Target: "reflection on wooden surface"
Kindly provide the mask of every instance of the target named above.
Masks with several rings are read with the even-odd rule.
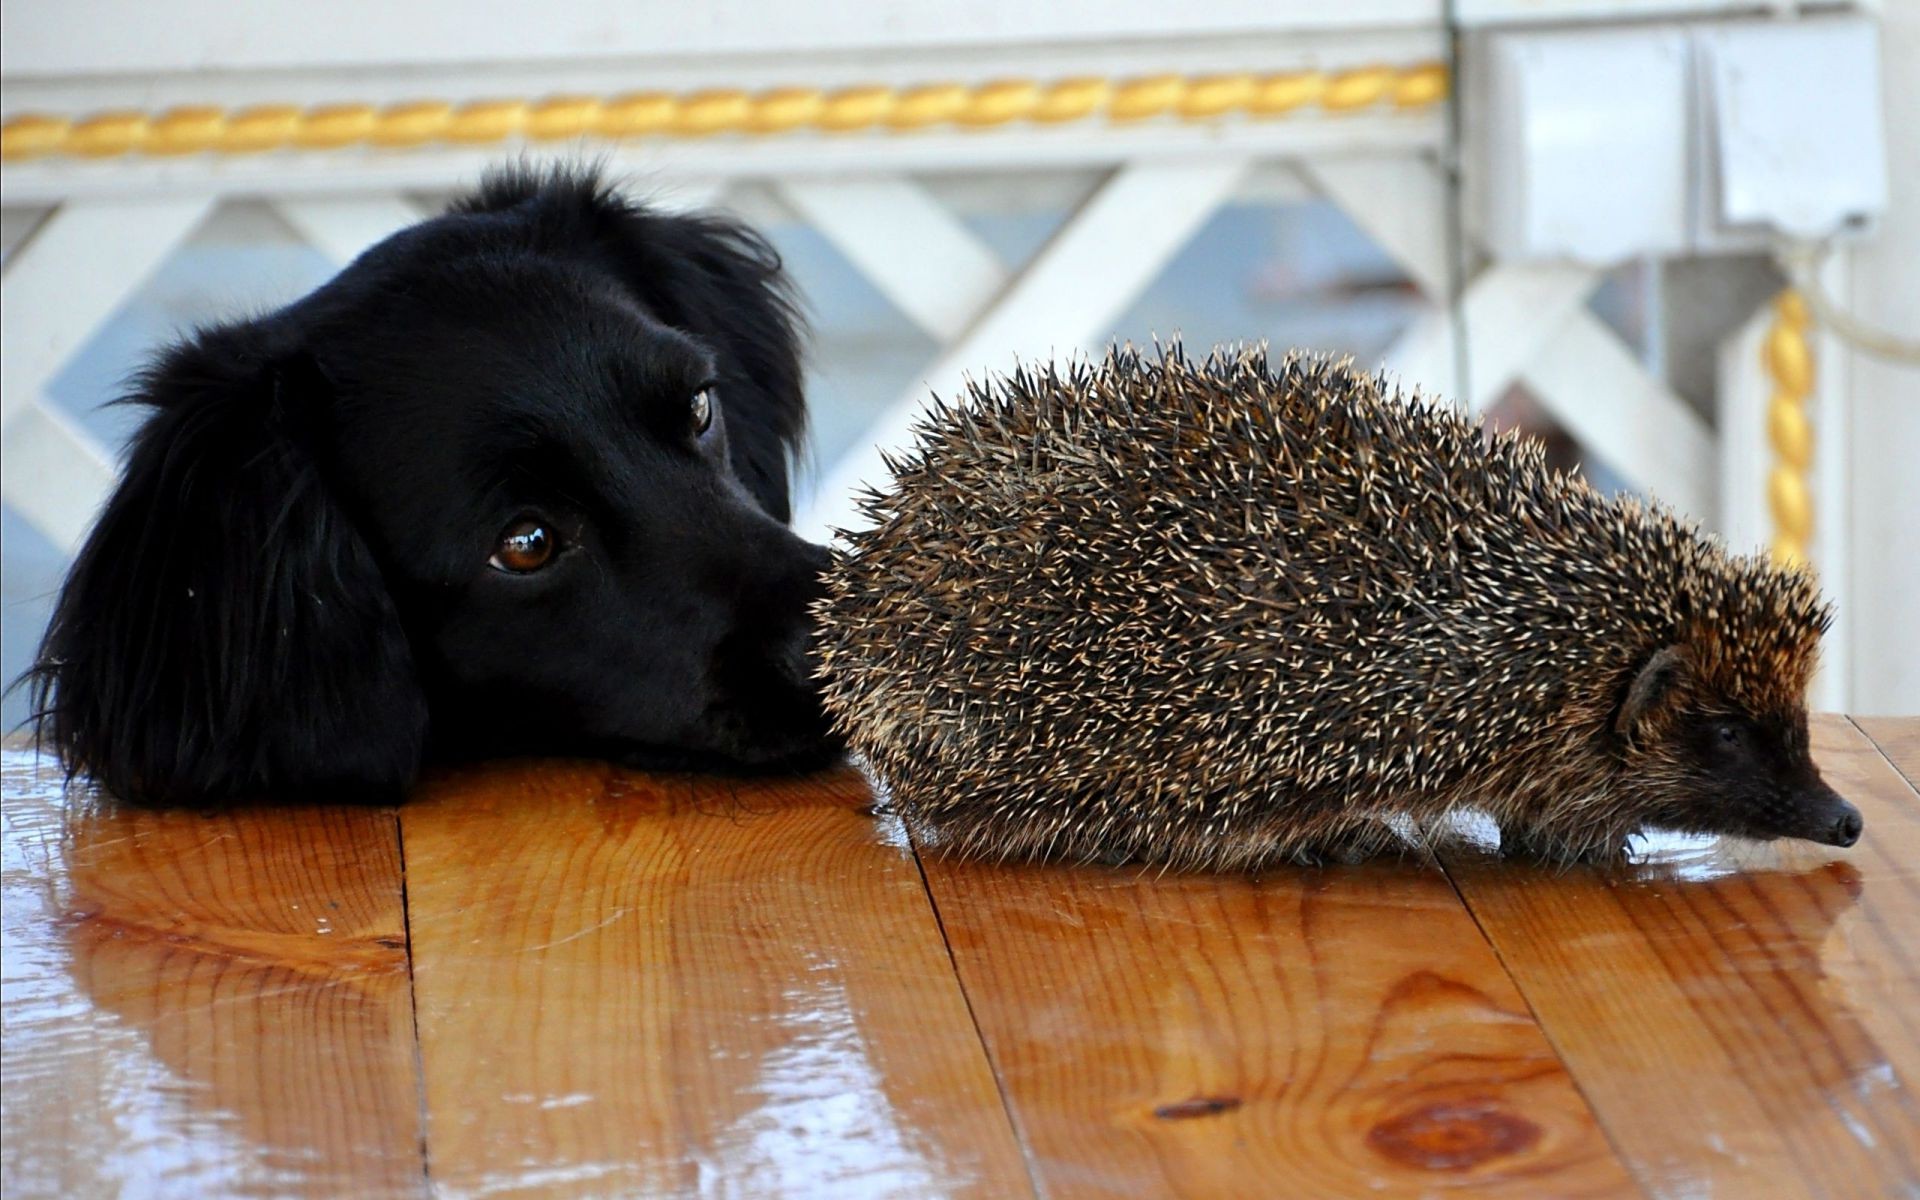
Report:
[[[1653,1195],[1812,1195],[1876,1197],[1920,1193],[1920,1042],[1914,1023],[1920,997],[1920,802],[1869,740],[1843,718],[1823,718],[1814,725],[1815,753],[1830,784],[1861,807],[1869,834],[1849,853],[1797,843],[1765,847],[1673,838],[1649,846],[1638,866],[1614,876],[1575,871],[1556,876],[1463,856],[1448,864],[1464,895],[1627,1160]]]
[[[1258,881],[1146,875],[1135,869],[1034,870],[932,860],[928,878],[964,983],[1044,1188],[1052,1195],[1236,1195],[1253,1179],[1276,1196],[1425,1195],[1455,1187],[1489,1195],[1619,1195],[1633,1191],[1581,1098],[1443,874],[1413,865],[1279,872]]]
[[[921,861],[853,771],[754,784],[634,773],[590,763],[507,763],[436,778],[404,810],[264,808],[225,815],[145,814],[63,790],[52,765],[21,749],[5,756],[4,1192],[13,1196],[399,1195],[1246,1196],[1432,1195],[1871,1196],[1920,1194],[1920,1035],[1920,722],[1819,721],[1815,748],[1831,782],[1864,810],[1868,833],[1851,852],[1656,838],[1628,869],[1540,872],[1477,855],[1241,879]]]
[[[1911,786],[1920,788],[1920,719],[1883,718],[1856,718],[1853,723],[1872,740],[1880,751]]]
[[[80,798],[62,803],[58,774],[24,750],[5,751],[4,1163],[6,1195],[408,1195],[424,1190],[396,825],[390,809],[267,809],[228,817],[145,813]]]
[[[1014,1195],[1026,1190],[1024,1167],[940,939],[911,850],[871,815],[865,782],[850,769],[808,780],[744,784],[624,773],[599,764],[543,764],[491,769],[434,785],[403,813],[433,1178],[457,1192],[486,1193],[528,1178],[561,1195]]]

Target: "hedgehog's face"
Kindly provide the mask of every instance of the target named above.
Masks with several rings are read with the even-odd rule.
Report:
[[[1662,651],[1644,668],[1630,690],[1616,730],[1626,739],[1628,771],[1649,791],[1647,824],[1674,830],[1742,836],[1762,840],[1790,837],[1836,846],[1851,846],[1862,833],[1860,812],[1826,785],[1812,761],[1805,709],[1768,713],[1749,712],[1717,695],[1689,671],[1685,658],[1675,651]]]
[[[1860,812],[1826,785],[1811,759],[1804,713],[1788,718],[1760,718],[1731,712],[1688,712],[1677,722],[1669,744],[1680,761],[1674,807],[1676,827],[1763,839],[1793,837],[1836,846],[1850,846],[1859,838],[1863,824]]]

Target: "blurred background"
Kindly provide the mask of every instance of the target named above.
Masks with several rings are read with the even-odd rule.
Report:
[[[1920,585],[1920,150],[1920,2],[1760,6],[1689,0],[1365,0],[1337,6],[1273,0],[1168,7],[1129,0],[917,5],[558,3],[539,11],[508,4],[11,0],[0,13],[4,514],[0,514],[1,668],[9,681],[29,663],[56,588],[139,413],[106,406],[152,349],[189,326],[284,304],[507,157],[595,159],[664,205],[727,207],[763,230],[784,255],[810,316],[812,437],[796,494],[797,527],[817,538],[851,523],[854,486],[885,478],[875,448],[898,443],[922,398],[1023,358],[1096,351],[1112,340],[1254,341],[1333,352],[1549,440],[1554,459],[1608,489],[1652,492],[1742,548],[1811,561],[1841,606],[1815,704],[1862,713],[1920,712],[1920,636],[1903,603]],[[4,701],[8,728],[27,713],[18,690]]]

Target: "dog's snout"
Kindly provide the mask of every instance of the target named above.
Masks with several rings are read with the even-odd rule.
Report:
[[[809,542],[783,530],[785,544],[778,560],[781,564],[785,583],[797,593],[803,594],[808,602],[825,592],[822,576],[831,561],[831,553],[826,546]]]
[[[803,553],[812,573],[816,575],[823,573],[831,564],[832,558],[830,549],[824,545],[802,541]]]
[[[827,547],[799,540],[797,593],[804,598],[805,603],[788,641],[788,669],[791,677],[797,679],[811,679],[817,665],[817,650],[815,623],[808,607],[827,591],[822,575],[831,562],[831,554]]]

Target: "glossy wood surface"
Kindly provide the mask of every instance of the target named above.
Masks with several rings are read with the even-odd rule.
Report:
[[[1615,1196],[1634,1190],[1549,1044],[1442,873],[1416,864],[1283,872],[1256,881],[1142,873],[1137,869],[1003,867],[929,859],[928,878],[960,973],[1043,1188],[1049,1196],[1227,1196],[1257,1194],[1280,1196],[1423,1196],[1449,1191],[1488,1196]]]
[[[1920,720],[1904,718],[1865,717],[1853,719],[1853,723],[1872,740],[1895,768],[1911,784],[1920,789]]]
[[[62,797],[60,774],[27,750],[4,751],[4,964],[0,1080],[6,1196],[416,1195],[425,1191],[396,818],[390,809],[264,808],[230,816],[139,812],[77,793]]]
[[[1920,720],[1818,721],[1815,748],[1830,781],[1866,813],[1867,836],[1851,851],[1659,839],[1627,869],[1536,871],[1475,854],[1245,879],[921,860],[853,771],[754,784],[627,772],[592,763],[507,763],[435,778],[403,809],[263,807],[225,815],[140,813],[62,786],[52,765],[17,747],[4,758],[4,1048],[0,1180],[8,1197],[289,1195],[1348,1196],[1434,1195],[1763,1197],[1920,1195],[1920,792]]]
[[[906,840],[896,822],[874,820],[865,781],[851,768],[809,780],[750,783],[639,775],[592,763],[493,767],[431,785],[402,814],[433,1179],[457,1194],[489,1194],[529,1179],[551,1195],[1023,1195],[1025,1170]]]
[[[1863,732],[1842,717],[1822,717],[1813,726],[1815,752],[1829,783],[1863,810],[1867,835],[1848,852],[1791,842],[1760,847],[1702,839],[1664,839],[1626,872],[1544,872],[1462,854],[1447,863],[1468,905],[1553,1038],[1565,1063],[1649,1194],[1672,1197],[1789,1195],[1882,1197],[1920,1194],[1920,802]]]

